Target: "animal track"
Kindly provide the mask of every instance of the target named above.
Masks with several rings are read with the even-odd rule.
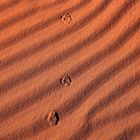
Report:
[[[67,75],[63,76],[60,80],[60,83],[64,86],[70,86],[71,82],[71,78]]]
[[[61,17],[63,22],[66,24],[70,24],[72,22],[72,18],[70,14],[68,13],[66,13]]]
[[[55,111],[51,111],[48,116],[48,121],[51,126],[54,126],[58,124],[60,117],[59,119],[59,114],[54,110]]]

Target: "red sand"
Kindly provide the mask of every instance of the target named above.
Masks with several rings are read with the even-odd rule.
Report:
[[[0,140],[25,140],[27,139],[34,140],[121,140],[140,139],[140,45],[140,0],[120,0],[116,1],[106,0],[79,0],[75,1],[67,0],[20,0],[1,0],[0,3]]]

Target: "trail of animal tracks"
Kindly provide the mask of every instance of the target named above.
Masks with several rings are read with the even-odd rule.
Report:
[[[94,140],[140,140],[140,45],[140,0],[48,0],[1,0],[0,3],[0,140]]]

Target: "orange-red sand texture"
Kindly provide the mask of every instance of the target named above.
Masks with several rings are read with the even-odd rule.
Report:
[[[140,140],[140,0],[0,0],[0,140],[94,140]]]

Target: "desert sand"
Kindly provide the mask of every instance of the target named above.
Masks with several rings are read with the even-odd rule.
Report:
[[[0,0],[0,140],[79,140],[140,140],[140,29],[140,0]]]

